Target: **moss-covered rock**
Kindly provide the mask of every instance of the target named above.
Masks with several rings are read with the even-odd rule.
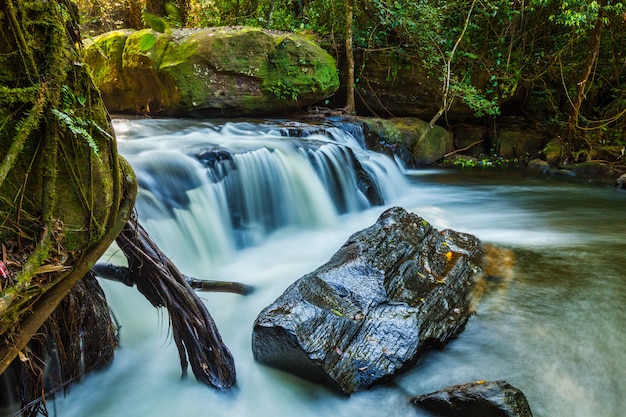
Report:
[[[497,135],[495,150],[497,155],[509,159],[527,156],[539,152],[545,146],[545,136],[540,132],[527,129],[523,127],[512,126],[500,129]]]
[[[439,126],[430,127],[428,123],[420,119],[408,118],[393,118],[389,119],[367,118],[363,119],[367,127],[368,135],[368,146],[375,150],[382,150],[387,147],[395,148],[402,147],[409,149],[413,156],[415,165],[428,165],[443,158],[445,154],[453,150],[453,136],[451,132]]]
[[[245,27],[228,27],[197,30],[179,30],[159,34],[149,29],[135,32],[125,31],[109,32],[98,37],[85,49],[85,59],[91,68],[96,85],[100,87],[106,105],[111,112],[148,113],[170,115],[196,114],[234,116],[286,113],[322,100],[335,92],[339,85],[335,60],[312,41],[298,35]]]

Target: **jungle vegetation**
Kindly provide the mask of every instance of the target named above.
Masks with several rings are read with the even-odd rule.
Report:
[[[340,59],[344,57],[346,48],[361,58],[358,65],[366,66],[369,54],[384,52],[391,57],[389,72],[398,71],[405,62],[418,62],[433,76],[440,80],[441,108],[431,119],[432,124],[447,111],[455,100],[461,100],[473,109],[476,117],[492,117],[513,112],[549,129],[573,151],[575,159],[604,159],[619,165],[625,165],[626,93],[625,78],[626,2],[609,0],[411,0],[175,0],[122,0],[115,2],[77,0],[85,32],[96,33],[123,27],[145,27],[141,16],[144,10],[166,18],[173,27],[194,27],[244,25],[297,32],[314,36]],[[361,67],[357,67],[349,87],[354,86],[358,98]]]

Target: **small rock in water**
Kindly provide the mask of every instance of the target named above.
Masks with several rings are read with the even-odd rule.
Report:
[[[431,393],[412,398],[411,403],[418,407],[431,411],[442,417],[532,417],[532,413],[525,396],[520,390],[512,386],[505,381],[500,380],[493,382],[479,381],[450,387]]]

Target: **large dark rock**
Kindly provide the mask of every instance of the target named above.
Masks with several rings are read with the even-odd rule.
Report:
[[[471,314],[469,295],[481,256],[481,242],[474,236],[449,230],[438,231],[423,219],[400,208],[393,208],[384,212],[373,226],[354,234],[326,264],[296,281],[273,303],[261,312],[254,325],[252,341],[254,357],[261,362],[315,381],[321,381],[345,393],[351,393],[391,379],[396,374],[416,362],[426,348],[443,345],[462,331]]]
[[[493,382],[474,382],[446,388],[436,392],[416,397],[411,400],[412,404],[430,411],[439,416],[462,417],[532,417],[532,413],[524,394],[518,389],[504,381],[500,380]]]
[[[531,127],[526,125],[523,121],[516,118],[502,119],[496,134],[495,142],[493,146],[495,153],[502,158],[511,159],[523,157],[529,154],[535,154],[541,151],[546,146],[546,139],[543,133]]]

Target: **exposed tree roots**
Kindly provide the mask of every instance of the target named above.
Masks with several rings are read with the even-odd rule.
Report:
[[[190,286],[185,277],[159,249],[133,216],[116,239],[117,244],[124,253],[128,261],[128,268],[134,277],[134,281],[138,289],[150,302],[153,306],[167,308],[172,328],[173,337],[179,352],[181,366],[184,376],[189,363],[196,378],[212,387],[223,390],[233,387],[236,379],[234,361],[230,352],[223,342],[215,324],[205,305]]]
[[[118,343],[116,333],[105,297],[93,273],[89,272],[84,278],[77,283],[31,340],[20,357],[13,361],[0,380],[0,411],[12,412],[26,416],[49,415],[45,401],[61,390],[68,392],[71,383],[80,379],[84,374],[103,367],[111,363]]]
[[[195,290],[205,292],[222,292],[233,293],[243,295],[248,295],[255,289],[248,285],[237,282],[208,280],[203,280],[185,275],[183,275],[188,284]],[[122,283],[131,287],[135,285],[135,277],[128,267],[105,263],[97,263],[92,268],[98,277]]]

